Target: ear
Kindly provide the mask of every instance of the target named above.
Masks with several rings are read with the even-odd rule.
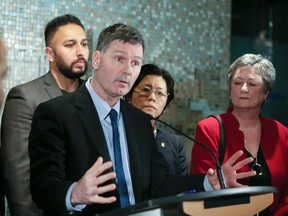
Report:
[[[49,47],[46,47],[45,52],[46,52],[46,56],[49,61],[50,62],[54,62],[55,58],[55,55],[53,49]]]
[[[270,92],[268,90],[265,94],[264,99],[264,101],[266,101],[268,96]]]
[[[101,57],[101,53],[97,50],[93,53],[92,58],[92,66],[94,70],[97,70],[98,69]]]

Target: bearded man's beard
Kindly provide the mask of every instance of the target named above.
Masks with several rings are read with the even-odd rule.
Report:
[[[83,58],[82,58],[79,60],[83,60],[85,64],[85,69],[79,72],[74,72],[73,70],[73,66],[79,59],[75,60],[77,61],[72,62],[69,66],[62,63],[64,62],[60,61],[57,61],[56,64],[59,71],[66,77],[73,80],[82,77],[86,73],[88,66],[88,62]]]

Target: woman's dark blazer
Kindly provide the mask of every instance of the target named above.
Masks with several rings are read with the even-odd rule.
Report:
[[[156,143],[158,151],[160,151],[163,156],[168,164],[169,170],[169,174],[186,175],[188,175],[188,167],[185,150],[183,142],[180,136],[161,130],[158,129],[157,132],[156,139]]]

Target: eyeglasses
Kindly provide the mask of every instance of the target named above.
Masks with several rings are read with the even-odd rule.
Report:
[[[153,90],[147,87],[142,87],[144,88],[139,88],[138,91],[134,89],[134,92],[138,93],[140,97],[144,97],[148,98],[153,92],[155,95],[156,99],[160,101],[165,99],[169,94],[170,93],[166,93],[158,89],[155,89]]]

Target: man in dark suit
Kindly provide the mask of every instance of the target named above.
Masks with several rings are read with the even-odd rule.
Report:
[[[143,35],[134,27],[123,24],[115,24],[104,29],[99,36],[96,50],[93,54],[92,59],[94,74],[79,90],[71,94],[48,101],[39,105],[34,114],[29,141],[29,151],[31,162],[31,187],[32,197],[39,207],[43,208],[47,215],[62,215],[68,212],[72,213],[78,211],[80,215],[92,215],[123,207],[123,199],[131,205],[149,198],[176,194],[192,188],[199,190],[204,190],[203,184],[205,175],[183,176],[170,176],[162,155],[157,151],[149,117],[143,112],[132,106],[121,99],[131,88],[141,69],[145,45]],[[241,177],[235,172],[241,164],[232,166],[234,160],[239,157],[239,153],[222,167],[225,175],[229,177],[228,186],[235,186],[237,178],[254,175],[254,172],[242,173]],[[214,170],[210,169],[207,175],[209,185],[216,190],[220,186]],[[117,122],[119,134],[115,133],[115,125],[112,116],[117,112]],[[119,151],[114,151],[118,137],[121,146]],[[240,162],[244,164],[251,162],[251,157]],[[120,164],[116,162],[120,153],[122,161]],[[121,174],[119,170],[125,170]],[[124,180],[124,184],[119,186]]]
[[[80,86],[83,81],[79,78],[84,75],[86,71],[89,52],[86,35],[84,27],[79,19],[72,15],[68,14],[62,16],[56,17],[47,24],[45,30],[46,54],[49,63],[50,71],[46,74],[30,82],[15,87],[10,90],[7,97],[3,114],[1,131],[3,171],[5,191],[11,215],[14,216],[36,216],[41,215],[41,212],[32,201],[30,190],[30,161],[28,151],[28,139],[31,127],[32,116],[37,106],[41,103],[69,92],[73,92]]]

